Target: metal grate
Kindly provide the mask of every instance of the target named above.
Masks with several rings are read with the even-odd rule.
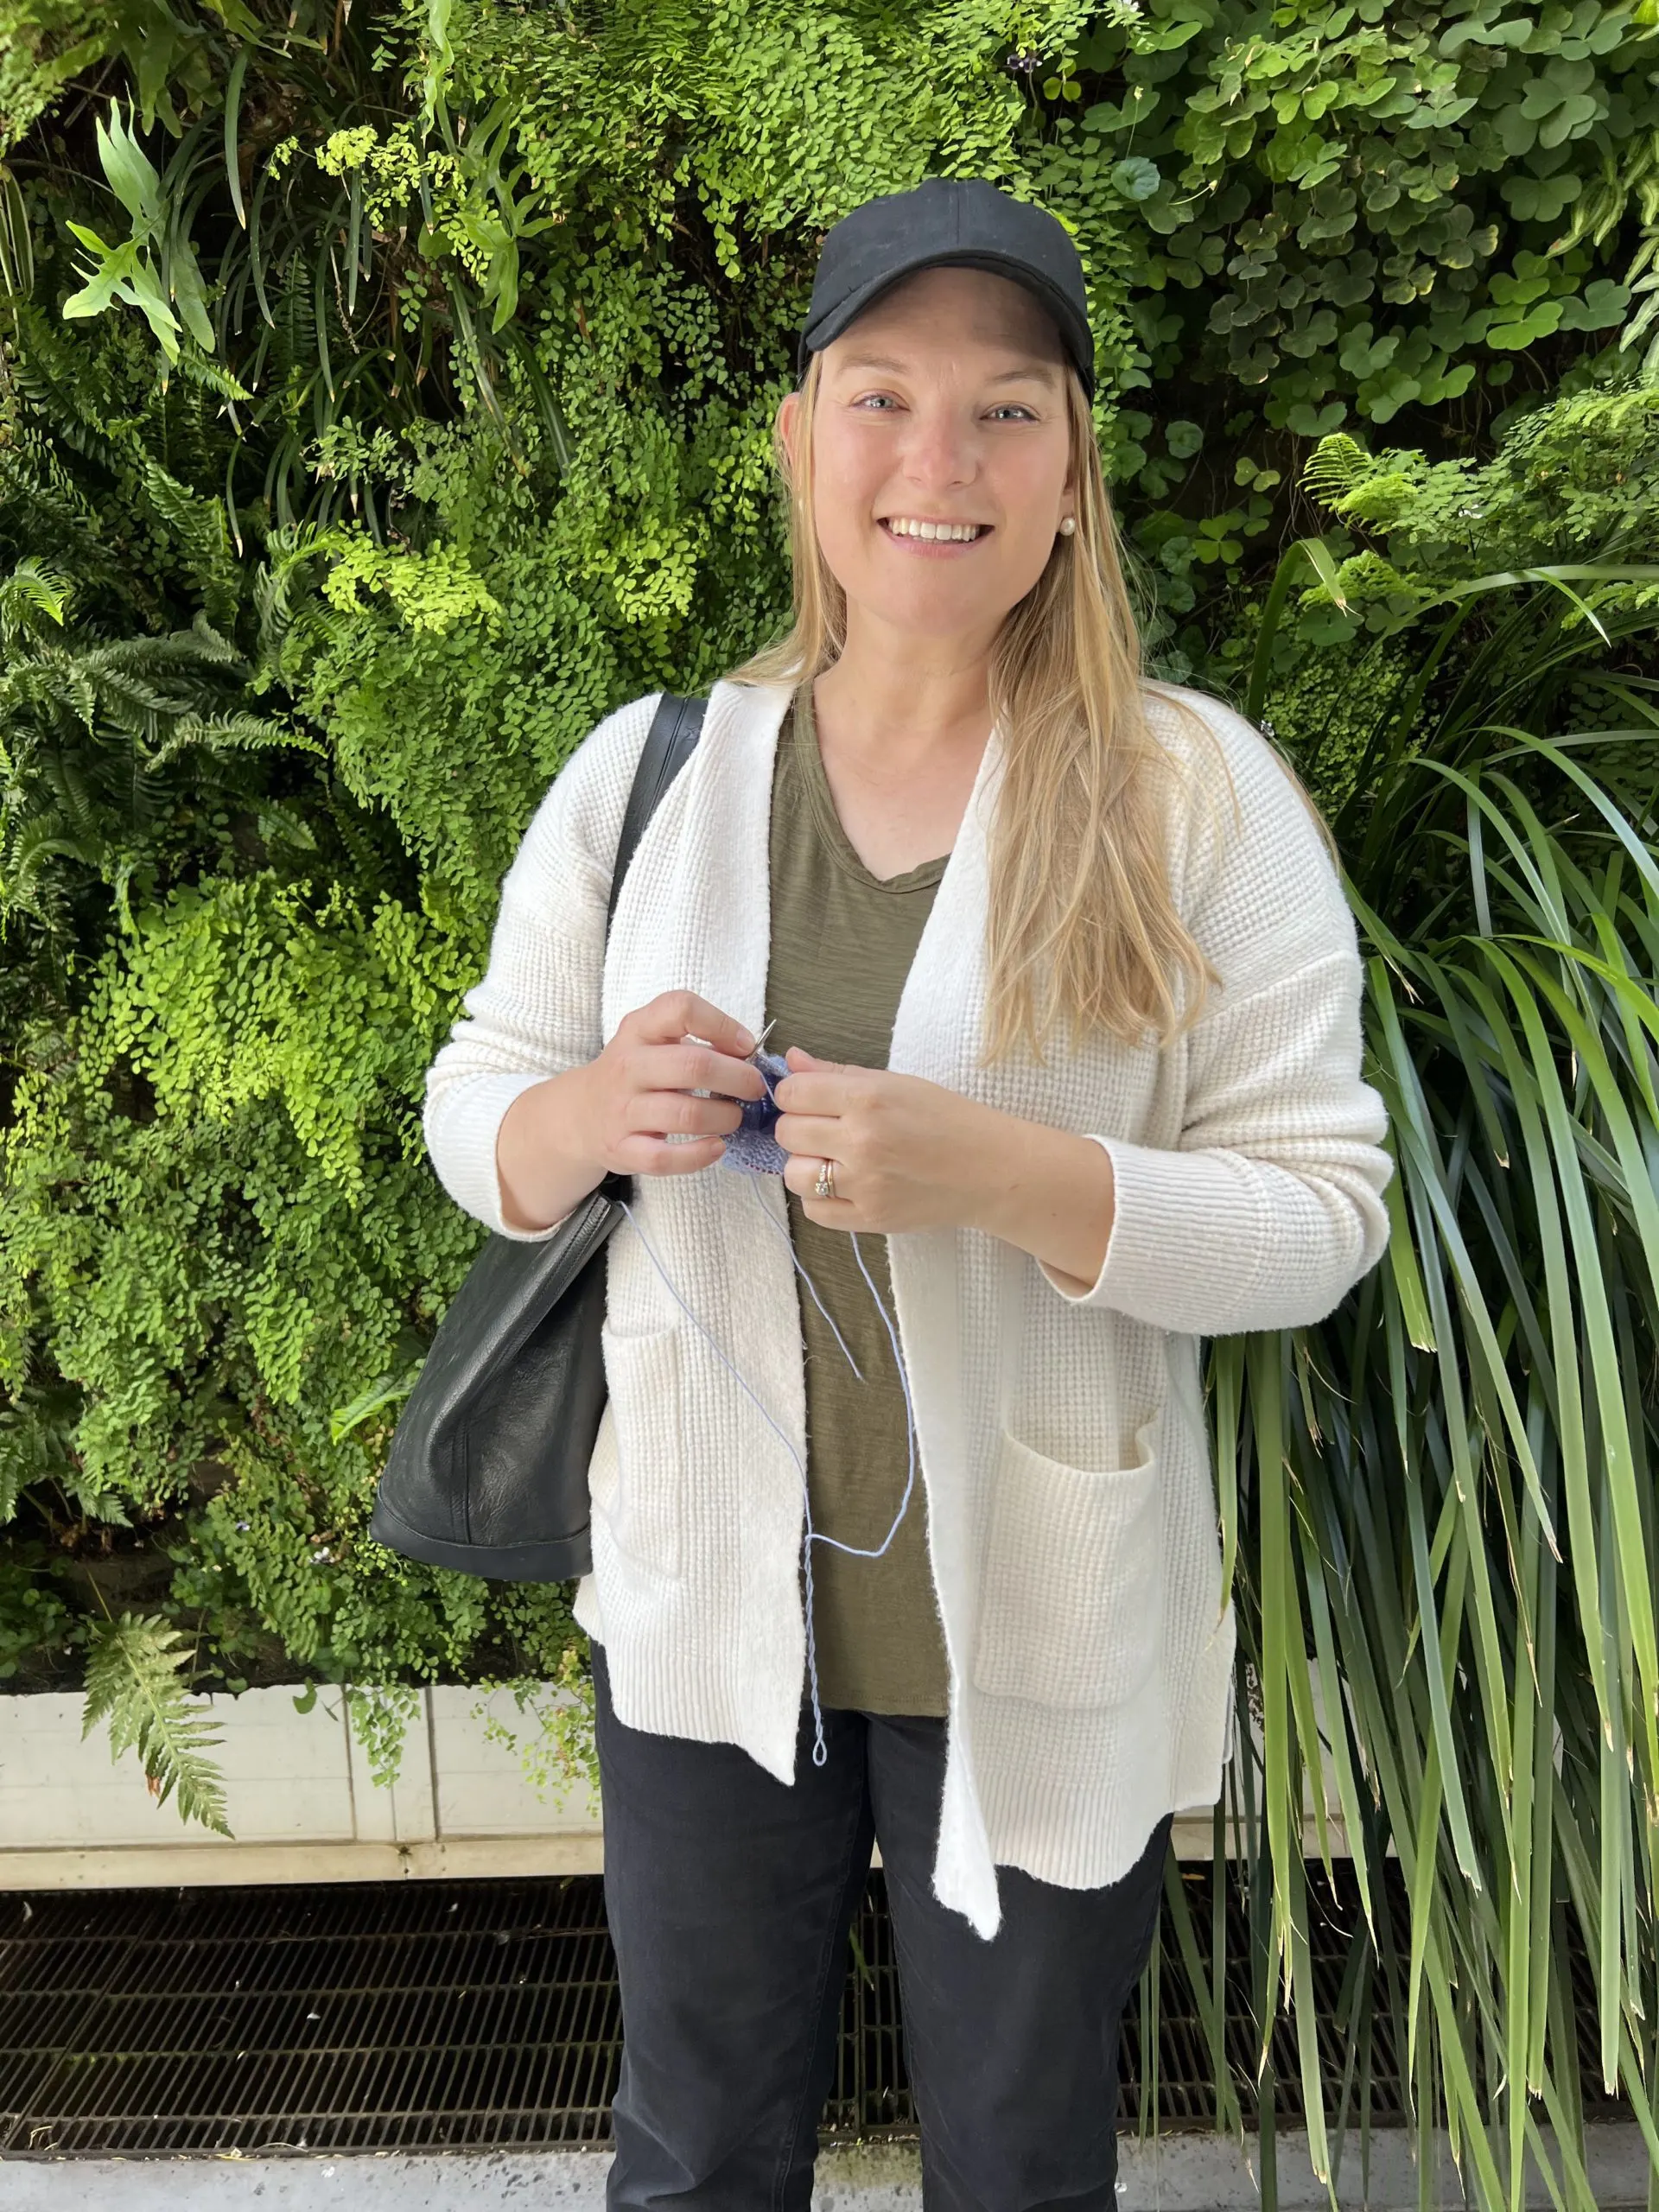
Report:
[[[605,2141],[620,2044],[620,2010],[599,1878],[0,1896],[0,2155],[375,2150],[550,2145]],[[823,2124],[830,2135],[913,2133],[890,1927],[880,1874],[872,1873],[843,1997],[837,2076]],[[1214,2120],[1207,2041],[1169,1941],[1158,1980],[1155,2030],[1144,2039],[1135,2007],[1123,2024],[1123,2122],[1207,2127]],[[1357,1904],[1338,1894],[1310,1915],[1320,2018],[1332,2019]],[[1244,1974],[1246,1930],[1236,1896],[1229,1898],[1229,1954],[1240,1963],[1227,1992],[1228,2047],[1249,2120],[1254,2062]],[[1404,2117],[1397,2059],[1379,2009],[1368,2066],[1373,2126]],[[1294,2029],[1281,2020],[1274,2036],[1281,2125],[1298,2116]],[[1208,1930],[1210,1868],[1183,1868],[1199,1930]],[[1326,2052],[1333,2103],[1345,2054],[1332,2031]],[[1587,2079],[1586,2118],[1609,2107]]]
[[[14,1902],[0,1948],[0,2150],[67,2152],[409,2148],[593,2141],[605,2136],[620,2037],[618,1999],[598,1881],[48,1895]]]

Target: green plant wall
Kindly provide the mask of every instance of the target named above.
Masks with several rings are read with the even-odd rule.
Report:
[[[1268,1435],[1279,1372],[1261,1348],[1222,1350],[1223,1507],[1239,1576],[1247,1692],[1262,1707],[1274,1840],[1252,1829],[1265,2021],[1294,1977],[1296,1885],[1278,1823],[1312,1747],[1285,1652],[1366,1617],[1405,1688],[1354,1724],[1355,1822],[1377,1863],[1391,1835],[1433,1834],[1441,1769],[1509,1772],[1485,1736],[1452,1740],[1494,1652],[1530,1665],[1529,1605],[1466,1611],[1520,1554],[1502,1485],[1456,1541],[1439,1520],[1375,1567],[1383,1614],[1364,1615],[1343,1564],[1368,1465],[1443,1516],[1463,1466],[1444,1428],[1447,1360],[1542,1376],[1529,1415],[1567,1422],[1555,1365],[1523,1317],[1534,1291],[1528,1235],[1509,1217],[1448,1290],[1436,1335],[1434,1227],[1470,1205],[1466,1147],[1485,1081],[1419,1010],[1448,944],[1554,930],[1572,976],[1616,956],[1651,995],[1653,923],[1630,880],[1608,887],[1573,785],[1543,756],[1491,765],[1497,725],[1567,740],[1639,851],[1653,838],[1649,694],[1659,461],[1649,317],[1658,310],[1659,49],[1648,5],[630,2],[539,5],[538,0],[0,0],[0,1676],[12,1688],[90,1682],[142,1755],[199,1818],[217,1815],[186,1685],[234,1687],[302,1674],[346,1683],[383,1766],[412,1684],[432,1676],[555,1677],[580,1655],[563,1594],[429,1572],[392,1558],[365,1535],[372,1485],[397,1409],[480,1232],[439,1191],[418,1125],[423,1078],[481,965],[502,870],[548,781],[610,708],[659,684],[699,687],[746,654],[781,618],[788,594],[769,438],[823,230],[852,205],[938,173],[984,175],[1040,200],[1072,226],[1089,276],[1101,366],[1100,426],[1158,666],[1268,713],[1337,821],[1355,885],[1376,921],[1373,1041],[1421,1156],[1403,1163],[1421,1216],[1395,1225],[1423,1268],[1295,1353],[1293,1512],[1277,1522]],[[1454,1904],[1470,1853],[1491,1875],[1514,1838],[1478,1789],[1446,1862],[1424,1868],[1424,1948],[1392,1993],[1466,2125],[1480,2098],[1452,2063],[1492,2033],[1480,1974],[1508,2001],[1502,1930],[1459,1959]],[[1643,1790],[1659,1780],[1638,1758],[1618,1854],[1573,1907],[1601,1943],[1599,1897],[1629,1893],[1624,1936],[1597,1955],[1614,2072],[1639,2084],[1656,2016]],[[1571,895],[1486,877],[1474,800],[1437,813],[1411,779],[1425,751],[1457,767],[1508,820],[1535,822]],[[1573,1093],[1605,1262],[1650,1301],[1627,1160]],[[1322,1395],[1323,1360],[1418,1407],[1417,1446],[1367,1461]],[[1630,1599],[1645,1581],[1652,1533],[1592,1503],[1583,1549]],[[1627,1109],[1653,1119],[1650,1054],[1611,1046]],[[1637,1639],[1620,1681],[1632,1713],[1656,1688]],[[1501,1459],[1505,1387],[1489,1376],[1481,1415]],[[1544,1058],[1565,1065],[1579,1047],[1548,1005]],[[1611,1728],[1618,1694],[1576,1711],[1586,1742]],[[1385,1020],[1386,984],[1409,973],[1406,1032]],[[1439,1620],[1450,1692],[1424,1657]]]

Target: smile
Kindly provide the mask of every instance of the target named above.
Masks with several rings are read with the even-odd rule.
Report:
[[[913,543],[970,544],[990,534],[991,525],[969,522],[938,521],[898,516],[881,518],[880,526],[887,535]]]

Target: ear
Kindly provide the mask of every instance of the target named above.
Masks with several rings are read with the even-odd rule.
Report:
[[[801,399],[799,391],[792,390],[785,395],[779,404],[777,418],[779,431],[790,458],[791,470],[798,465],[797,440],[798,434]]]

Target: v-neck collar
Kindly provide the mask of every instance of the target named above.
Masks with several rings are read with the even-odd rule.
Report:
[[[623,1015],[666,989],[693,989],[758,1034],[764,1025],[771,923],[768,834],[778,747],[792,696],[790,685],[740,685],[723,679],[713,687],[701,740],[647,824],[621,887],[607,947],[602,991],[602,1042],[613,1035]],[[997,1071],[982,1071],[963,1039],[977,1038],[985,995],[982,948],[988,890],[987,838],[1001,785],[1002,746],[994,726],[946,867],[938,880],[895,1016],[888,1065],[982,1097],[995,1087]]]
[[[809,804],[817,830],[836,863],[863,888],[880,893],[902,894],[938,886],[951,855],[946,852],[889,878],[880,878],[867,865],[851,842],[840,817],[823,766],[809,681],[794,694],[790,715],[793,758],[807,793]]]

